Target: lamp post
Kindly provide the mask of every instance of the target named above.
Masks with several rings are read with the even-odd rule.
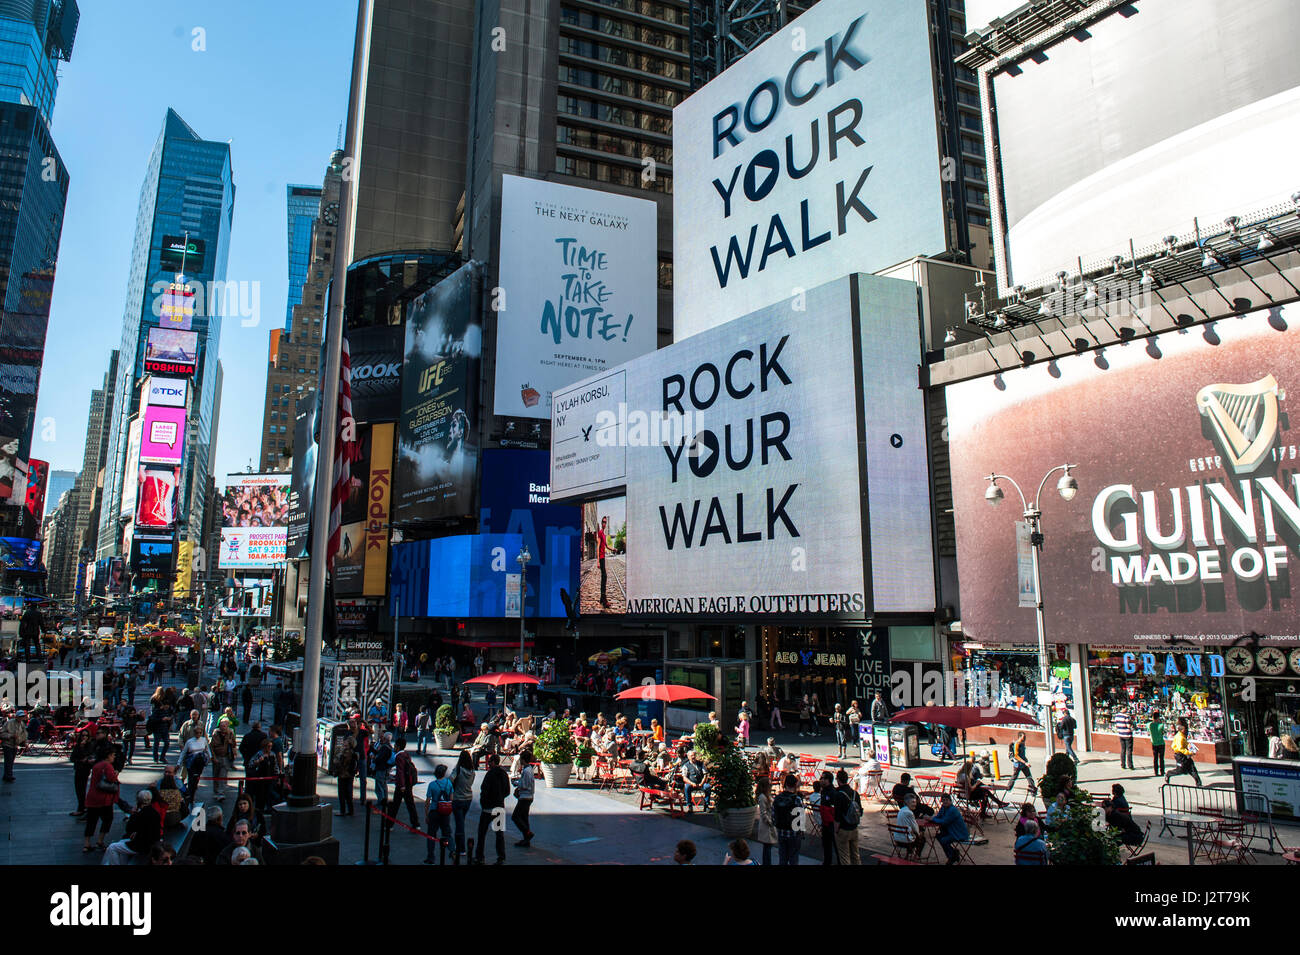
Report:
[[[1050,688],[1049,668],[1040,573],[1040,553],[1044,539],[1041,529],[1041,497],[1048,480],[1058,472],[1063,472],[1056,489],[1064,501],[1070,502],[1078,491],[1078,482],[1070,473],[1078,465],[1063,464],[1049,470],[1040,483],[1031,506],[1019,486],[1010,476],[993,473],[988,476],[989,485],[985,493],[985,498],[991,506],[998,506],[1005,497],[998,480],[1006,480],[1015,488],[1022,501],[1023,516],[1030,529],[1030,535],[1040,674],[1039,691],[1046,691]],[[1051,758],[1055,750],[1051,722],[1051,703],[1045,709],[1044,727],[1047,758]]]
[[[520,640],[519,671],[523,672],[525,663],[526,589],[526,569],[531,557],[526,544],[516,558],[520,566]],[[516,710],[523,708],[525,696],[522,682],[519,686],[516,698]]]

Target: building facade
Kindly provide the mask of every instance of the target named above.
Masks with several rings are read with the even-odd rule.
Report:
[[[335,151],[326,170],[322,186],[314,189],[315,200],[310,219],[306,221],[305,232],[307,241],[295,298],[291,297],[289,318],[284,329],[273,329],[270,333],[261,445],[258,466],[260,471],[287,471],[292,469],[293,424],[298,401],[313,396],[317,386],[326,298],[334,255],[342,173],[342,152]],[[295,296],[293,264],[304,228],[301,214],[296,221],[292,196],[290,214],[290,295]],[[289,187],[306,191],[310,187]]]
[[[192,297],[192,313],[172,322],[168,329],[193,332],[195,353],[170,364],[173,373],[190,379],[188,411],[185,417],[185,443],[176,495],[175,528],[178,539],[198,543],[206,505],[207,476],[211,468],[219,403],[219,349],[222,317],[243,307],[252,297],[240,284],[225,281],[235,191],[228,143],[204,140],[170,108],[150,158],[141,194],[129,274],[118,370],[109,423],[109,438],[97,548],[98,558],[125,555],[125,534],[132,521],[121,515],[126,475],[129,425],[141,410],[140,382],[147,376],[146,353],[151,331],[162,328],[161,308],[173,285],[183,284]],[[177,283],[177,264],[163,250],[179,238],[199,241],[198,254],[184,265],[184,283]]]
[[[321,187],[296,184],[286,186],[288,271],[288,290],[284,329],[290,329],[294,306],[300,302],[302,289],[311,259],[311,248],[313,227],[320,210]]]

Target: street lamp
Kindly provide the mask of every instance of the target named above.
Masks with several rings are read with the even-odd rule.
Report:
[[[526,613],[525,609],[526,587],[526,569],[531,557],[526,544],[516,558],[520,566],[520,641],[519,670],[523,673],[524,667]],[[524,687],[521,682],[516,698],[516,709],[522,709],[524,702]]]
[[[1072,501],[1078,492],[1078,483],[1071,473],[1078,465],[1063,464],[1050,469],[1040,482],[1031,507],[1016,481],[1008,476],[994,473],[988,476],[989,485],[985,492],[986,502],[995,507],[1003,501],[1005,495],[997,481],[1006,480],[1015,488],[1022,501],[1023,516],[1030,529],[1030,535],[1040,674],[1039,690],[1045,692],[1050,688],[1049,669],[1040,574],[1040,553],[1044,539],[1041,529],[1041,495],[1049,479],[1058,472],[1063,472],[1055,488],[1065,502]],[[1051,703],[1046,706],[1044,723],[1046,751],[1049,761],[1055,750],[1051,722]]]

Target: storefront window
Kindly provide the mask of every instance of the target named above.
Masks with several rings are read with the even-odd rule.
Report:
[[[963,668],[966,678],[966,698],[974,705],[994,705],[1027,713],[1041,720],[1043,707],[1037,703],[1037,685],[1041,676],[1038,649],[1025,647],[999,647],[983,645],[966,645],[953,648],[961,651]],[[1068,646],[1049,645],[1049,684],[1053,697],[1054,718],[1074,704],[1074,688],[1072,683]]]
[[[1219,676],[1223,673],[1222,656],[1217,650],[1196,653],[1145,651],[1139,648],[1090,648],[1088,659],[1093,728],[1095,732],[1114,733],[1112,716],[1122,703],[1128,707],[1135,736],[1149,736],[1147,726],[1157,712],[1161,715],[1169,736],[1173,736],[1175,720],[1187,719],[1191,738],[1205,742],[1224,741],[1224,718]]]
[[[783,705],[792,706],[806,695],[816,699],[818,713],[823,715],[831,711],[837,701],[847,708],[851,661],[858,639],[858,630],[814,627],[810,628],[766,628],[764,632],[765,660],[765,686]]]

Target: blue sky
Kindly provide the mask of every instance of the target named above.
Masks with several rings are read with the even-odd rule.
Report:
[[[79,0],[81,17],[71,62],[63,64],[51,131],[72,180],[62,233],[31,456],[50,461],[53,469],[80,470],[90,392],[101,384],[111,349],[118,347],[139,194],[149,156],[170,105],[206,140],[230,140],[236,192],[227,279],[260,282],[260,325],[242,328],[238,316],[223,322],[220,352],[225,374],[215,473],[220,487],[226,473],[244,468],[259,455],[269,330],[283,324],[287,294],[286,183],[320,184],[346,114],[356,11],[355,0],[293,0],[284,4],[255,0]],[[193,50],[198,28],[205,50]]]

